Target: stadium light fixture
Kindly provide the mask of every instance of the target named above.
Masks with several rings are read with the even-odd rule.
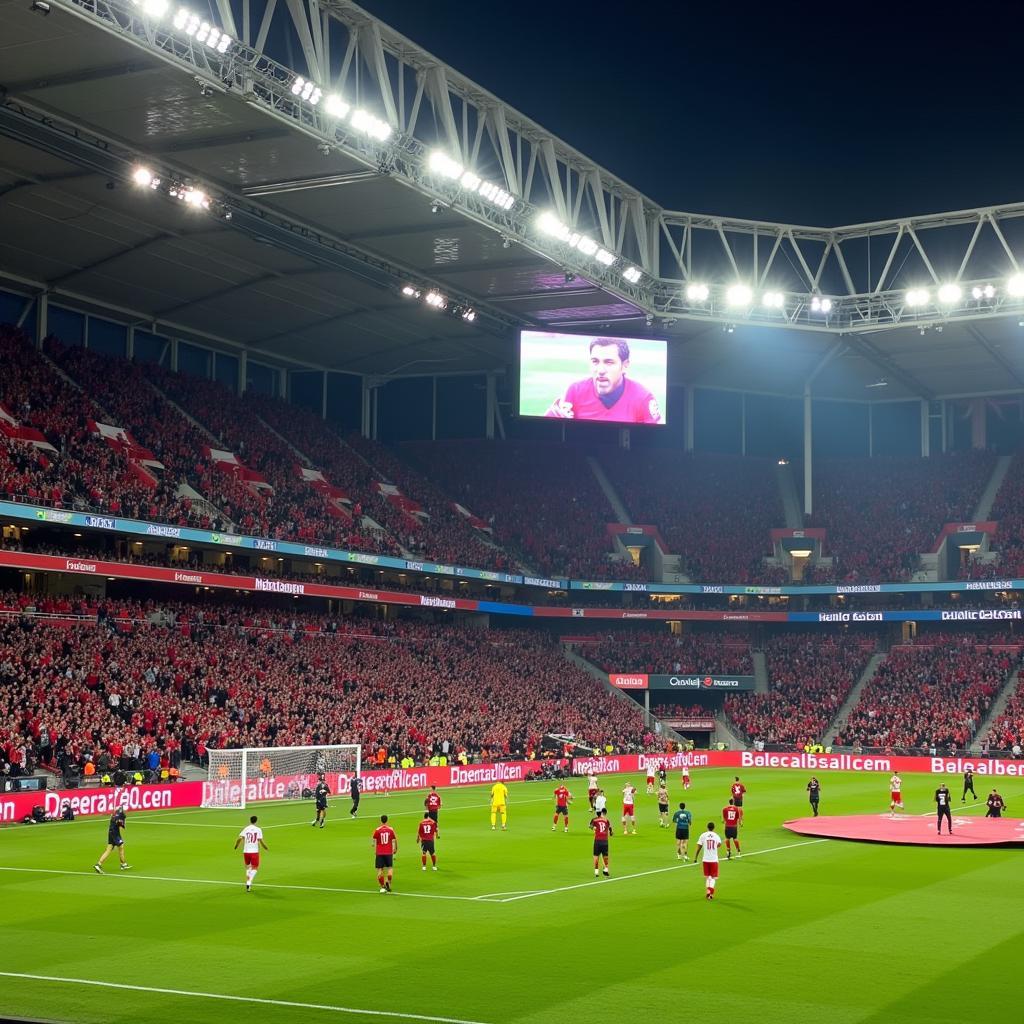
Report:
[[[728,287],[725,296],[726,304],[731,307],[738,307],[747,306],[751,303],[753,296],[752,290],[746,284],[740,283],[736,283]]]
[[[951,282],[941,285],[938,290],[937,295],[939,302],[945,305],[952,305],[958,302],[962,296],[962,289],[958,284]]]
[[[187,205],[197,209],[209,209],[210,201],[206,193],[199,189],[190,186],[177,190],[177,198],[179,198]],[[174,191],[170,194],[174,195]]]
[[[169,7],[169,0],[142,0],[141,6],[144,13],[154,18],[160,19],[166,14]]]
[[[445,308],[447,304],[446,298],[440,293],[435,290],[428,291],[424,299],[427,305],[440,310]]]
[[[919,307],[925,305],[929,302],[930,296],[928,290],[924,288],[911,288],[906,292],[905,299],[907,305],[911,307]]]
[[[779,291],[768,291],[763,294],[762,301],[763,305],[767,308],[776,309],[780,309],[784,307],[785,301],[785,297],[783,293]]]
[[[816,313],[827,314],[831,312],[832,308],[832,301],[828,298],[815,295],[811,300],[811,311]]]
[[[354,128],[368,136],[382,142],[387,140],[392,135],[392,129],[389,124],[366,111],[358,108],[352,115],[351,123]]]
[[[420,298],[421,292],[413,286],[409,285],[404,285],[401,290],[401,295],[411,298]]]
[[[622,277],[626,279],[629,283],[635,284],[640,280],[642,273],[636,266],[628,266],[622,270]]]
[[[687,286],[685,293],[687,301],[694,303],[700,303],[704,302],[708,299],[710,292],[708,286],[702,283],[692,283]]]
[[[461,315],[463,320],[472,323],[476,318],[476,312],[470,308],[463,311]]]
[[[995,287],[991,284],[987,284],[983,286],[974,286],[972,289],[972,298],[977,301],[984,299],[991,299],[995,297],[996,292]]]
[[[1024,297],[1024,273],[1017,272],[1009,277],[1006,284],[1006,290],[1008,295],[1015,298],[1019,298]]]
[[[198,42],[219,53],[224,54],[234,42],[232,38],[187,8],[183,7],[178,9],[172,22],[174,28],[193,38]],[[147,4],[164,2],[164,11],[168,7],[164,0],[144,0],[144,10]]]
[[[452,158],[442,150],[433,150],[428,157],[428,166],[431,172],[438,174],[453,180],[460,179],[464,172],[462,164]]]
[[[346,119],[352,107],[339,96],[335,94],[332,94],[327,96],[324,102],[324,109],[328,116],[340,120]]]
[[[303,101],[308,102],[311,106],[315,106],[319,103],[322,96],[322,90],[313,82],[301,76],[297,76],[293,82],[291,88],[291,93]]]
[[[133,171],[132,178],[133,182],[138,186],[144,188],[157,189],[161,183],[159,177],[155,176],[151,170],[143,166],[139,166]]]

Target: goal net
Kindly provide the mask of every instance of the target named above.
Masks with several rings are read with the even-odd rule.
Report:
[[[270,800],[301,799],[304,792],[314,788],[321,773],[333,793],[347,792],[351,778],[360,776],[361,746],[345,745],[278,747],[209,750],[209,769],[202,800],[202,807],[245,808],[248,802]]]

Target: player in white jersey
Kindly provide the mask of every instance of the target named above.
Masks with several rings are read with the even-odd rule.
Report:
[[[262,829],[257,824],[258,818],[253,814],[249,823],[239,834],[234,845],[234,849],[238,849],[239,845],[244,843],[243,850],[243,858],[246,869],[246,891],[250,892],[260,863],[260,848],[267,850],[263,837]]]
[[[703,862],[703,871],[706,887],[706,898],[709,902],[713,899],[719,871],[719,850],[722,844],[723,840],[714,829],[714,822],[708,822],[706,831],[701,834],[697,840],[698,853],[696,859]]]
[[[656,771],[654,763],[649,760],[646,770],[646,791],[649,796],[654,794],[655,777]]]
[[[623,788],[623,806],[622,815],[623,835],[630,834],[626,832],[627,826],[627,819],[629,820],[631,829],[631,834],[636,834],[635,814],[635,801],[636,787],[631,783],[627,782]]]
[[[596,813],[603,811],[607,812],[607,797],[603,790],[604,789],[597,788],[593,801],[593,806]]]
[[[682,770],[682,785],[684,790],[688,790],[691,786],[691,782],[689,768],[687,765],[683,765]]]
[[[896,807],[902,811],[904,808],[901,791],[902,781],[900,775],[895,771],[890,780],[890,817],[894,816]]]
[[[595,801],[599,788],[598,778],[596,774],[591,773],[588,777],[588,799],[592,809],[596,809]]]

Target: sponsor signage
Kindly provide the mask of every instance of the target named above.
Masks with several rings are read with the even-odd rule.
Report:
[[[692,690],[696,689],[738,691],[753,691],[755,679],[753,675],[674,674],[669,675],[649,675],[649,690]]]
[[[647,674],[636,673],[632,674],[620,673],[613,673],[609,675],[609,682],[614,686],[621,689],[648,689],[649,682],[649,678]]]

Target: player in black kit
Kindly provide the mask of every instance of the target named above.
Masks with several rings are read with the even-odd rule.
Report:
[[[354,776],[350,782],[350,795],[352,802],[350,813],[351,818],[356,818],[360,801],[361,787],[361,781],[358,776]]]
[[[808,798],[813,811],[813,816],[819,816],[820,787],[820,781],[813,775],[807,785]]]
[[[102,865],[114,848],[118,850],[121,871],[131,868],[126,862],[125,849],[123,831],[126,825],[126,813],[123,808],[119,808],[109,817],[107,843],[105,849],[94,866],[94,870],[98,873],[103,873]]]
[[[949,835],[952,835],[952,825],[950,804],[951,798],[951,794],[944,782],[936,791],[934,797],[937,807],[937,833],[941,835],[942,822],[945,817]]]
[[[323,775],[320,775],[317,785],[314,790],[314,795],[316,810],[316,816],[314,820],[311,824],[315,827],[319,824],[319,828],[324,828],[328,804],[328,798],[331,794],[331,790],[326,783]]]
[[[973,771],[969,769],[964,772],[963,781],[962,803],[964,803],[966,799],[966,794],[970,792],[974,800],[977,800],[977,796],[974,790],[973,783]]]

